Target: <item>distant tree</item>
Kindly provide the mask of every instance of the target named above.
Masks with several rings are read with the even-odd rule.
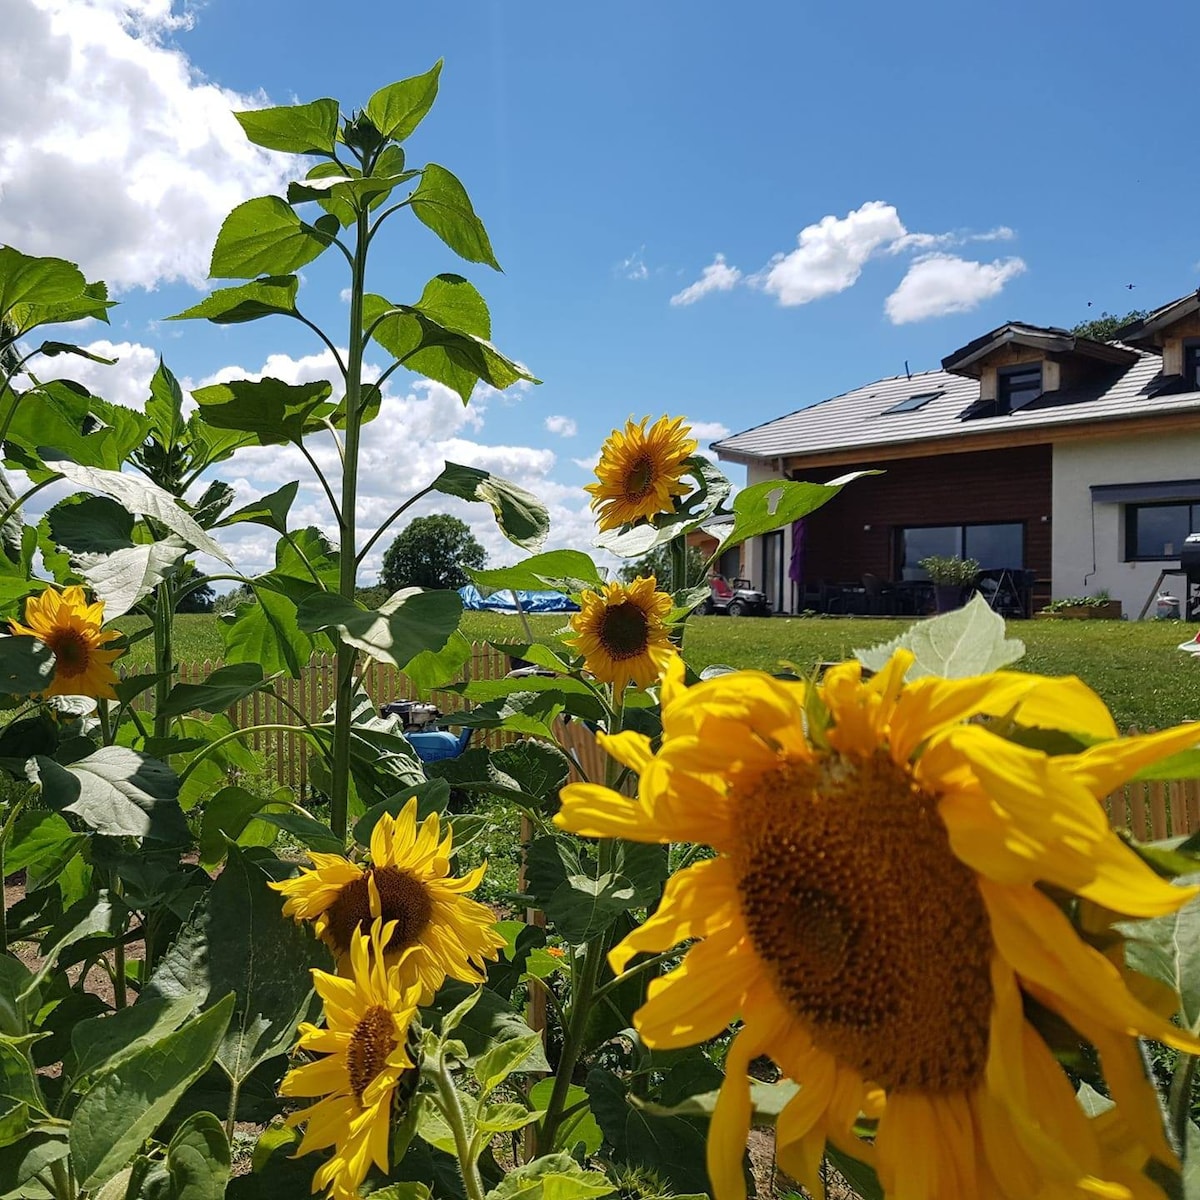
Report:
[[[1076,335],[1103,342],[1110,341],[1118,329],[1134,321],[1147,317],[1147,311],[1134,309],[1122,317],[1104,311],[1099,317],[1079,323],[1071,331]]]
[[[666,590],[672,587],[672,572],[670,548],[664,545],[656,547],[640,558],[633,560],[620,568],[618,574],[620,579],[627,583],[638,577],[654,576],[660,589]],[[705,558],[697,548],[689,545],[686,549],[686,582],[684,586],[693,587],[704,582],[708,574]]]
[[[242,584],[228,592],[216,597],[213,607],[214,612],[220,615],[234,612],[240,604],[256,602],[257,598],[252,587],[247,584]]]
[[[190,570],[182,578],[189,586],[199,580],[205,580],[202,586],[191,591],[178,602],[175,610],[180,613],[212,613],[217,598],[215,589],[207,580],[206,574],[191,566]]]
[[[419,587],[439,589],[455,589],[469,582],[463,568],[479,569],[486,563],[486,552],[476,539],[465,522],[447,514],[436,514],[415,518],[393,541],[384,554],[379,583],[390,593],[405,587]]]

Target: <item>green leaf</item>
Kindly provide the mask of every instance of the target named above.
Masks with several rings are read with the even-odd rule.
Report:
[[[573,1084],[568,1089],[564,1109],[575,1111],[561,1123],[556,1133],[552,1150],[571,1151],[576,1145],[582,1145],[584,1156],[595,1155],[603,1144],[603,1135],[591,1111],[586,1090],[581,1086]],[[529,1090],[529,1101],[535,1108],[544,1110],[548,1108],[555,1083],[554,1078],[540,1080]]]
[[[136,478],[118,471],[82,466],[68,460],[47,461],[46,467],[60,473],[76,486],[92,489],[110,496],[131,511],[159,522],[190,545],[228,564],[230,560],[226,553],[176,500],[170,493],[147,480]]]
[[[221,1123],[211,1112],[198,1112],[189,1117],[176,1132],[167,1149],[165,1187],[146,1190],[146,1200],[222,1200],[230,1174],[230,1146]]]
[[[535,1043],[541,1043],[540,1035],[533,1033],[511,1039],[494,1046],[476,1060],[472,1068],[476,1079],[480,1085],[479,1099],[484,1100],[521,1065],[526,1062],[535,1049]]]
[[[253,433],[261,445],[299,443],[307,433],[321,427],[317,417],[333,410],[328,402],[333,386],[325,380],[293,385],[271,377],[258,380],[237,380],[203,387],[192,392],[206,423],[218,428],[232,429]]]
[[[598,590],[603,587],[605,582],[591,557],[583,552],[569,549],[551,551],[533,556],[509,567],[486,569],[466,569],[466,573],[478,587],[488,593],[505,590],[537,590],[549,588],[566,592],[576,592],[587,589]]]
[[[298,490],[298,481],[290,481],[275,491],[254,501],[230,514],[219,522],[219,526],[229,526],[247,522],[261,524],[284,536],[287,532],[287,517]]]
[[[268,877],[240,850],[231,846],[226,864],[205,902],[209,948],[210,996],[220,996],[231,990],[236,996],[233,1015],[215,1059],[232,1081],[240,1084],[261,1061],[288,1052],[298,1022],[303,1018],[312,992],[311,969],[328,961],[322,949],[303,927],[283,916],[278,894],[270,889]]]
[[[72,560],[73,567],[88,583],[98,599],[105,604],[105,620],[112,620],[127,613],[145,597],[151,594],[163,580],[179,572],[189,548],[182,539],[173,536],[157,542],[132,546],[107,553],[81,554]]]
[[[977,592],[963,608],[914,624],[909,630],[888,642],[865,650],[855,650],[855,656],[869,670],[880,671],[898,648],[908,649],[916,656],[906,676],[910,680],[929,675],[958,679],[992,672],[1017,660],[1025,653],[1024,642],[1006,637],[1006,624],[1003,618],[992,610],[982,596]]]
[[[53,1163],[65,1157],[69,1150],[65,1130],[43,1128],[30,1133],[16,1143],[0,1150],[0,1196],[21,1196],[34,1193],[17,1190],[37,1176],[50,1169]]]
[[[270,315],[291,315],[297,313],[295,302],[300,282],[296,275],[288,275],[266,276],[245,284],[216,290],[198,304],[168,318],[168,320],[205,319],[219,325],[249,322]]]
[[[38,1035],[16,1039],[0,1036],[0,1096],[26,1104],[32,1109],[45,1112],[45,1106],[27,1050]]]
[[[456,631],[462,611],[462,601],[455,591],[427,591],[411,588],[395,592],[378,610],[366,610],[353,601],[330,593],[316,592],[301,602],[297,616],[299,628],[305,632],[336,631],[342,640],[382,662],[401,667],[424,651],[441,649]]]
[[[74,344],[57,341],[44,341],[38,351],[46,357],[56,357],[63,354],[75,356],[104,365],[115,365],[119,360],[102,357]]]
[[[369,846],[372,833],[380,817],[386,813],[394,818],[400,814],[411,799],[417,798],[417,818],[419,822],[432,813],[442,814],[446,811],[451,795],[451,785],[443,779],[432,779],[406,788],[394,796],[369,808],[356,823],[353,830],[354,839],[360,846]]]
[[[458,1013],[449,1028],[441,1026],[443,1037],[453,1031],[466,1046],[469,1063],[485,1054],[496,1044],[527,1036],[533,1032],[519,1014],[514,1011],[507,999],[489,988],[471,988],[457,981],[448,981],[438,993],[433,1006],[433,1013]],[[530,1043],[531,1048],[527,1058],[514,1066],[514,1070],[526,1073],[548,1072],[550,1068],[539,1038],[536,1044]],[[438,1026],[436,1015],[423,1022],[428,1027]]]
[[[10,246],[0,246],[0,318],[5,317],[16,304],[52,305],[67,303],[77,298],[87,285],[84,276],[74,264],[62,259],[48,257],[40,258],[25,255]]]
[[[134,516],[123,506],[105,496],[81,493],[63,500],[49,509],[45,515],[50,534],[56,544],[75,553],[110,553],[133,545]]]
[[[441,649],[424,651],[408,661],[403,668],[404,673],[421,695],[425,695],[433,689],[445,686],[461,678],[466,663],[470,660],[472,653],[472,643],[462,634],[461,630],[456,630]]]
[[[455,719],[462,727],[500,729],[530,736],[551,739],[555,737],[553,725],[565,708],[566,695],[562,689],[547,690],[524,690],[508,694],[502,698],[478,704],[470,710],[457,713]],[[573,701],[586,699],[581,695],[576,695]],[[599,711],[588,716],[600,717]]]
[[[202,684],[179,683],[174,686],[159,711],[166,716],[182,715],[198,709],[211,713],[222,712],[260,688],[264,678],[261,664],[254,662],[244,662],[224,666],[214,670]]]
[[[199,839],[199,861],[203,867],[213,868],[223,861],[231,841],[241,846],[266,846],[274,842],[275,834],[258,826],[251,825],[252,820],[266,804],[274,803],[269,799],[252,793],[236,785],[231,785],[222,788],[205,803]]]
[[[301,155],[332,155],[335,151],[339,113],[338,100],[330,98],[322,98],[309,103],[233,112],[249,141],[269,149]]]
[[[402,142],[409,137],[428,113],[436,97],[443,60],[439,59],[428,72],[391,84],[376,91],[368,101],[365,110],[367,116],[384,139]]]
[[[196,1010],[204,996],[186,993],[172,998],[157,997],[141,998],[136,1003],[103,1016],[89,1018],[76,1023],[71,1032],[71,1044],[75,1061],[72,1072],[73,1086],[76,1090],[80,1080],[99,1071],[112,1069],[128,1058],[155,1044],[167,1035],[178,1029]]]
[[[178,780],[173,771],[163,763],[122,746],[107,746],[65,767],[42,755],[33,760],[37,767],[29,770],[31,781],[41,783],[43,801],[52,809],[74,813],[93,829],[105,835],[142,837],[175,843],[186,840],[189,831],[177,800]]]
[[[368,1194],[368,1200],[414,1200],[431,1200],[432,1193],[425,1184],[414,1181],[392,1183],[387,1186],[373,1191]]]
[[[8,319],[19,335],[25,335],[39,325],[68,323],[89,318],[108,323],[107,310],[116,303],[108,299],[107,287],[102,280],[86,284],[79,294],[66,300],[47,303],[21,302],[13,305],[8,314]]]
[[[224,656],[227,663],[258,663],[269,676],[283,671],[297,679],[312,657],[314,647],[312,639],[297,625],[297,607],[290,599],[276,592],[260,589],[257,603],[239,605],[232,620],[226,619],[220,624],[225,650]]]
[[[1193,899],[1173,913],[1150,919],[1117,923],[1114,928],[1126,937],[1125,954],[1127,964],[1133,969],[1168,986],[1181,997],[1181,1011],[1186,1027],[1193,1030],[1200,1028],[1200,900]],[[1193,885],[1200,882],[1200,876],[1192,875],[1173,881],[1177,885]]]
[[[70,1141],[73,1168],[83,1188],[93,1189],[125,1166],[142,1142],[154,1132],[189,1085],[205,1071],[215,1056],[233,1009],[234,997],[230,995],[162,1040],[130,1057],[113,1071],[101,1077],[82,1098],[72,1118]]]
[[[330,239],[300,219],[286,201],[276,196],[265,196],[249,200],[235,207],[222,224],[214,247],[209,274],[214,278],[250,279],[262,275],[274,276],[288,274],[317,258],[330,243]]]
[[[850,1186],[861,1200],[885,1200],[885,1193],[874,1170],[868,1165],[838,1149],[832,1142],[826,1142],[826,1154],[829,1160]]]
[[[334,833],[328,826],[304,813],[291,811],[262,811],[260,805],[260,810],[254,814],[254,819],[268,824],[286,832],[293,838],[312,850],[323,853],[342,853],[345,848],[345,841]]]
[[[55,658],[53,652],[38,639],[25,635],[0,635],[0,692],[12,695],[27,695],[40,693],[50,686],[54,673]]]
[[[531,551],[539,550],[549,531],[549,513],[537,497],[514,484],[479,468],[446,462],[442,474],[430,485],[432,490],[468,501],[482,501],[491,507],[499,528],[506,538],[522,548]]]
[[[86,835],[76,833],[60,815],[39,810],[28,810],[20,814],[12,830],[11,843],[5,850],[4,870],[7,877],[20,870],[30,870],[40,879],[49,882],[87,841]]]
[[[437,164],[431,163],[424,168],[421,183],[408,201],[415,215],[461,257],[472,262],[483,263],[500,270],[483,224],[475,213],[465,189],[461,183],[451,172]]]
[[[111,899],[107,889],[86,895],[68,909],[43,941],[43,960],[32,980],[25,989],[26,994],[33,994],[54,967],[59,957],[68,947],[87,938],[102,935],[112,938],[123,934],[125,927],[124,922],[128,917],[128,908],[120,901]],[[53,945],[47,950],[45,942],[56,937]]]
[[[608,1195],[618,1189],[601,1172],[584,1170],[568,1153],[556,1153],[542,1156],[507,1173],[500,1184],[487,1193],[486,1200],[577,1200]]]

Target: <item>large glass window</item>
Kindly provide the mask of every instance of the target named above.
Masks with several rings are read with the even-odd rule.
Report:
[[[1032,366],[1024,366],[1001,369],[998,373],[997,388],[997,415],[1015,412],[1042,394],[1042,368],[1039,364]]]
[[[1126,506],[1126,560],[1159,560],[1179,558],[1183,541],[1191,533],[1200,531],[1200,501],[1156,504],[1131,504]]]
[[[902,578],[908,580],[926,579],[928,575],[917,564],[928,556],[975,558],[983,570],[1006,568],[1019,569],[1024,568],[1024,525],[1018,522],[1001,523],[924,527],[907,527],[899,530],[898,549],[898,564]]]

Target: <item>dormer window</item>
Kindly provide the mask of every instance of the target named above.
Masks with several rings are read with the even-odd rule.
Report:
[[[1038,363],[1033,365],[1023,365],[999,369],[997,380],[997,414],[1001,415],[1017,411],[1040,396],[1043,390],[1042,377],[1042,365]]]
[[[1189,389],[1200,390],[1200,340],[1184,344],[1184,379]]]

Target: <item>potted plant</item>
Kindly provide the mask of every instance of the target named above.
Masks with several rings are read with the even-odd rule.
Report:
[[[965,589],[974,583],[980,568],[979,562],[974,559],[962,559],[955,556],[944,556],[932,555],[918,561],[918,566],[925,571],[934,585],[937,611],[946,612],[961,606]]]
[[[1118,600],[1112,600],[1106,590],[1102,591],[1093,596],[1072,596],[1053,600],[1042,608],[1036,615],[1041,618],[1070,619],[1120,619],[1122,615],[1122,603]]]

